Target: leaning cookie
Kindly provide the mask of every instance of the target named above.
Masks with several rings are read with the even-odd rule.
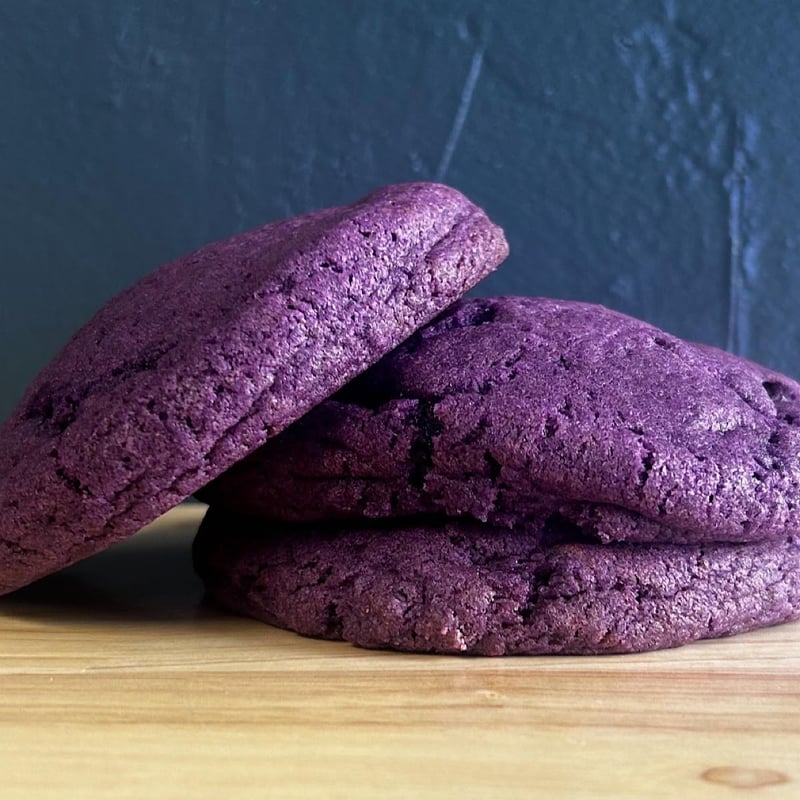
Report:
[[[721,351],[684,342],[645,323],[595,305],[546,299],[511,297],[462,301],[324,404],[205,489],[202,496],[207,502],[254,515],[291,520],[360,517],[387,517],[436,512],[505,524],[525,515],[560,515],[600,540],[695,542],[780,540],[800,526],[800,386],[791,379]]]
[[[206,247],[166,265],[111,301],[78,333],[36,379],[0,433],[0,594],[88,555],[133,532],[193,492],[294,421],[449,305],[506,257],[507,246],[502,233],[483,212],[455,190],[436,184],[410,184],[385,188],[352,205],[328,209],[270,225]]]
[[[308,636],[349,641],[360,646],[421,652],[487,655],[538,654],[601,654],[656,650],[776,624],[800,617],[800,540],[791,535],[771,543],[693,546],[587,543],[571,527],[530,521],[511,530],[466,520],[437,523],[399,521],[363,527],[269,523],[211,509],[195,539],[194,563],[211,596],[226,608]]]

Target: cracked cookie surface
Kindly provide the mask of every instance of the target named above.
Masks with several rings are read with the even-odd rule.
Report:
[[[684,545],[600,544],[586,541],[573,526],[529,520],[511,530],[469,520],[389,521],[360,525],[287,524],[242,517],[211,508],[201,526],[194,545],[195,566],[212,597],[227,609],[313,637],[345,640],[364,647],[424,652],[485,655],[542,654],[602,654],[653,650],[741,632],[800,617],[800,543],[795,536],[753,544]]]
[[[290,520],[361,517],[379,518],[438,512],[507,524],[527,515],[562,517],[601,541],[756,541],[782,537],[800,526],[800,386],[790,378],[713,348],[687,343],[640,321],[595,305],[546,299],[510,297],[464,300],[415,335],[340,392],[206,488],[201,497],[212,503],[253,515]]]
[[[266,226],[205,247],[164,266],[108,303],[39,375],[0,432],[0,591],[5,593],[90,554],[135,531],[189,495],[324,399],[440,312],[495,267],[508,253],[502,231],[459,192],[438,184],[407,184],[385,188],[352,205],[327,209]]]

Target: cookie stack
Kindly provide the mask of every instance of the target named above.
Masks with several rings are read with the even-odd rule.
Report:
[[[683,342],[639,321],[594,305],[532,298],[458,299],[508,254],[502,231],[462,194],[438,184],[408,184],[385,188],[357,203],[280,222],[202,249],[160,269],[104,307],[39,376],[0,433],[0,593],[12,590],[126,536],[194,493],[211,505],[196,539],[193,559],[211,595],[225,607],[304,634],[402,650],[473,654],[606,653],[654,649],[777,623],[800,616],[800,386],[786,377],[720,351]]]
[[[313,636],[345,639],[366,647],[488,655],[548,653],[611,653],[656,649],[772,624],[797,616],[800,605],[800,458],[800,386],[783,376],[711,348],[688,344],[644,323],[597,306],[535,298],[462,300],[345,388],[206,488],[202,496],[213,505],[196,541],[196,564],[216,597],[228,608]]]

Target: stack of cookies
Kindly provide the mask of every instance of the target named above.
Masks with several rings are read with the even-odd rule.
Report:
[[[164,267],[102,309],[39,377],[0,434],[0,592],[11,590],[125,536],[193,493],[211,505],[195,542],[194,563],[211,596],[226,608],[311,636],[408,651],[471,654],[612,653],[662,648],[778,623],[800,615],[800,385],[779,374],[713,348],[686,343],[638,320],[593,305],[536,298],[458,299],[505,258],[507,247],[500,229],[461,194],[437,184],[411,184],[386,188],[355,204],[277,223],[208,247]]]
[[[213,505],[196,541],[196,564],[215,596],[228,608],[313,636],[341,638],[369,647],[492,655],[534,653],[597,653],[648,650],[731,633],[792,618],[800,607],[800,458],[800,387],[791,380],[717,350],[688,344],[641,322],[597,306],[532,298],[462,300],[337,394],[208,486],[202,495]]]

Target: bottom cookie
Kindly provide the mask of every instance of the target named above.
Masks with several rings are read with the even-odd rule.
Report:
[[[361,527],[338,525],[281,525],[211,509],[202,523],[194,545],[195,567],[213,598],[226,608],[311,637],[344,640],[363,647],[434,653],[489,655],[626,653],[673,647],[700,639],[724,636],[800,618],[800,537],[760,544],[690,545],[598,544],[579,539],[572,529],[532,521],[514,530],[477,523],[409,520]]]

